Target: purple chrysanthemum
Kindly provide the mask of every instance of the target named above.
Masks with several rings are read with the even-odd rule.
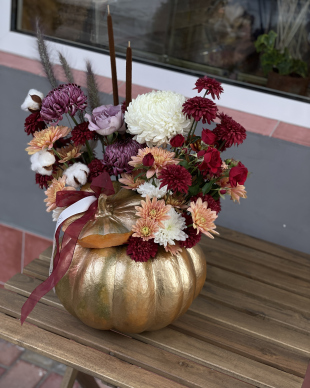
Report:
[[[128,164],[132,157],[137,155],[139,149],[144,148],[144,145],[142,145],[137,142],[130,137],[126,137],[125,139],[121,139],[112,144],[107,146],[105,150],[105,154],[103,159],[103,163],[106,167],[110,175],[117,175],[123,173],[128,173],[132,171],[133,167]]]
[[[86,108],[87,104],[87,98],[79,86],[75,84],[61,84],[58,88],[54,89],[48,93],[46,97],[42,100],[41,115],[42,119],[47,122],[56,122],[56,124],[63,119],[63,114],[68,113],[72,116],[74,116],[78,110],[82,111]]]

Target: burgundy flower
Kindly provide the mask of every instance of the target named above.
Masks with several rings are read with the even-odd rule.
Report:
[[[209,147],[207,150],[203,150],[198,152],[198,154],[197,154],[199,158],[203,157],[204,158],[203,162],[199,165],[199,169],[200,171],[204,171],[204,170],[208,173],[214,175],[218,175],[221,171],[222,159],[221,161],[220,153],[217,149]]]
[[[215,133],[208,129],[203,129],[202,132],[201,138],[204,143],[210,145],[214,145],[217,139],[217,137]]]
[[[125,99],[121,105],[121,110],[124,115],[127,110],[126,101]]]
[[[96,177],[106,170],[106,169],[101,160],[95,158],[88,164],[89,172],[89,177],[88,175],[89,181],[91,181]]]
[[[246,137],[246,132],[245,128],[238,123],[229,116],[223,113],[221,113],[217,116],[221,119],[221,123],[216,125],[215,129],[213,131],[216,135],[218,139],[218,143],[219,147],[224,141],[224,146],[222,146],[221,151],[224,151],[225,149],[230,147],[234,144],[238,145],[242,144]]]
[[[123,173],[128,173],[132,171],[133,167],[128,164],[132,157],[137,155],[139,149],[144,148],[144,145],[139,144],[129,136],[124,139],[117,140],[116,142],[112,144],[107,146],[105,150],[105,154],[103,159],[103,163],[110,175],[117,175]]]
[[[131,258],[133,260],[137,262],[147,262],[150,258],[154,258],[156,256],[158,249],[158,244],[155,243],[153,239],[152,239],[145,241],[138,237],[133,237],[131,236],[128,242],[127,253]]]
[[[204,125],[207,121],[209,125],[216,117],[218,109],[215,103],[211,100],[207,98],[199,97],[189,98],[183,105],[183,109],[182,112],[189,118],[194,118],[195,121],[200,121],[200,119]]]
[[[167,189],[172,191],[177,192],[177,191],[187,193],[189,187],[192,183],[192,177],[186,168],[180,165],[168,165],[163,169],[162,169],[158,177],[161,182],[160,188],[167,185]]]
[[[180,241],[178,242],[181,248],[183,247],[186,248],[191,248],[195,246],[201,239],[201,235],[200,231],[197,235],[197,229],[194,229],[193,226],[190,226],[183,230],[187,235],[188,236],[185,241]],[[186,226],[194,224],[193,223],[192,217],[186,214],[182,214],[186,221]]]
[[[27,134],[27,135],[34,134],[34,132],[39,131],[45,128],[46,128],[46,126],[40,115],[40,111],[35,111],[37,112],[32,113],[26,118],[24,126],[24,129]]]
[[[145,166],[150,167],[153,165],[155,160],[153,155],[150,153],[149,153],[145,155],[142,160],[142,164]]]
[[[208,204],[208,208],[209,208],[213,211],[214,211],[218,214],[221,210],[221,206],[220,199],[216,200],[210,195],[209,194],[203,195],[202,193],[198,193],[198,194],[190,199],[191,202],[196,202],[198,198],[201,198],[203,202],[207,202]]]
[[[231,186],[235,187],[238,185],[236,184],[242,185],[244,184],[247,178],[248,172],[248,170],[240,161],[237,166],[231,168],[230,172],[229,173],[229,182]]]
[[[68,113],[72,116],[74,116],[78,110],[84,111],[87,105],[87,98],[79,86],[75,84],[63,84],[49,92],[43,100],[41,110],[41,116],[44,121],[49,122],[54,122],[58,123],[62,119],[64,114]]]
[[[36,174],[35,176],[36,184],[38,184],[41,189],[45,188],[46,190],[48,187],[48,182],[50,182],[53,178],[53,176],[42,175],[37,173]]]
[[[173,147],[179,147],[183,146],[184,142],[185,142],[185,138],[180,134],[179,134],[175,136],[170,140],[170,145]]]
[[[93,140],[95,137],[96,133],[89,130],[88,127],[88,122],[84,122],[80,124],[79,124],[73,128],[71,132],[71,136],[72,140],[73,141],[75,146],[81,145],[85,145],[86,140]]]
[[[220,94],[223,92],[223,88],[221,87],[221,83],[214,79],[205,76],[202,78],[200,78],[195,82],[196,88],[193,89],[197,89],[199,94],[203,89],[207,90],[207,95],[211,94],[212,98],[215,99],[215,97],[220,98]]]

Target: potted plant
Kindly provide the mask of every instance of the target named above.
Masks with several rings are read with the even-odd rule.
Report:
[[[267,87],[291,93],[297,94],[306,95],[309,82],[307,63],[300,59],[294,58],[291,55],[287,47],[282,51],[276,48],[276,42],[278,34],[272,30],[267,34],[263,34],[259,36],[255,43],[255,47],[257,52],[261,53],[261,64],[265,76],[268,76]]]

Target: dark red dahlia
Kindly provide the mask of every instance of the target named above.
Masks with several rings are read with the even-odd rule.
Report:
[[[218,109],[215,103],[211,100],[207,98],[199,97],[189,98],[183,105],[183,109],[182,112],[189,118],[194,118],[195,121],[200,121],[200,119],[204,125],[207,121],[209,125],[216,117]]]
[[[46,189],[48,188],[48,184],[53,178],[53,176],[42,175],[37,173],[36,174],[35,176],[36,184],[38,184],[41,189],[45,188]]]
[[[46,126],[40,115],[40,111],[37,111],[32,113],[26,118],[24,126],[24,129],[27,134],[27,135],[34,134],[34,132],[39,131],[45,128],[46,128]]]
[[[217,139],[217,138],[216,134],[212,133],[214,132],[208,129],[203,129],[202,131],[201,140],[206,144],[210,145],[214,145]]]
[[[176,192],[182,192],[187,193],[189,187],[192,183],[192,177],[186,168],[180,165],[167,165],[161,172],[158,178],[161,182],[160,188],[167,185],[167,189]]]
[[[221,173],[221,169],[222,161],[220,156],[220,152],[217,149],[210,147],[206,150],[203,150],[198,152],[197,156],[199,158],[203,157],[203,161],[199,166],[199,170],[203,172],[204,171],[212,175],[217,175]]]
[[[95,138],[96,132],[94,131],[90,131],[88,128],[88,122],[84,122],[75,126],[71,132],[71,136],[72,140],[73,141],[75,146],[81,145],[85,145],[86,140],[92,140]]]
[[[202,77],[204,78],[200,78],[195,82],[196,88],[193,89],[197,89],[199,94],[204,88],[207,92],[207,95],[211,93],[212,98],[215,99],[215,97],[220,98],[220,94],[223,92],[223,88],[221,87],[221,83],[214,79],[206,76]]]
[[[240,161],[237,166],[231,168],[230,172],[229,173],[229,184],[230,182],[231,186],[235,187],[238,185],[236,184],[242,185],[244,184],[247,178],[248,174],[248,170]]]
[[[106,170],[105,166],[103,164],[101,160],[94,158],[88,165],[88,167],[90,171],[89,174],[89,180],[91,181],[96,177]]]
[[[184,229],[184,231],[188,236],[185,241],[180,241],[178,242],[181,248],[191,248],[195,246],[201,239],[201,235],[200,231],[197,235],[197,229],[193,228],[193,226],[190,226]],[[182,214],[186,221],[186,225],[190,225],[194,223],[193,222],[192,217],[186,214]]]
[[[150,258],[154,258],[156,256],[158,249],[158,244],[153,241],[155,240],[152,239],[145,241],[138,237],[133,237],[131,236],[128,242],[127,250],[127,254],[131,257],[131,259],[137,262],[147,262]]]
[[[185,139],[183,135],[179,134],[175,136],[170,140],[170,145],[173,147],[179,147],[183,146],[183,145],[185,141]]]
[[[221,113],[217,116],[221,119],[221,123],[216,125],[215,129],[213,131],[216,135],[218,139],[218,143],[219,147],[224,141],[224,144],[221,148],[221,151],[223,151],[227,148],[231,147],[234,144],[238,145],[242,144],[246,137],[246,132],[245,128],[234,120],[228,114]]]
[[[198,193],[198,194],[190,199],[191,202],[196,202],[198,198],[201,198],[203,202],[207,202],[208,204],[208,208],[209,208],[213,211],[214,211],[218,214],[221,210],[221,206],[220,199],[216,200],[210,195],[209,194],[203,195],[202,193]]]

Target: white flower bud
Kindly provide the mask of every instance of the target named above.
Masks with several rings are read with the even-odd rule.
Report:
[[[89,173],[89,169],[85,164],[81,163],[76,163],[71,166],[65,170],[64,174],[66,177],[66,184],[75,188],[77,188],[82,185],[83,185],[87,182],[87,178]]]
[[[52,165],[56,162],[55,156],[51,153],[45,150],[42,150],[37,152],[30,157],[31,165],[31,170],[42,175],[46,175],[51,176],[53,171]]]
[[[21,106],[21,109],[25,111],[28,111],[29,109],[34,110],[40,110],[41,104],[44,97],[44,94],[41,92],[35,89],[30,89],[28,93],[26,98]],[[41,99],[41,103],[39,102]]]

